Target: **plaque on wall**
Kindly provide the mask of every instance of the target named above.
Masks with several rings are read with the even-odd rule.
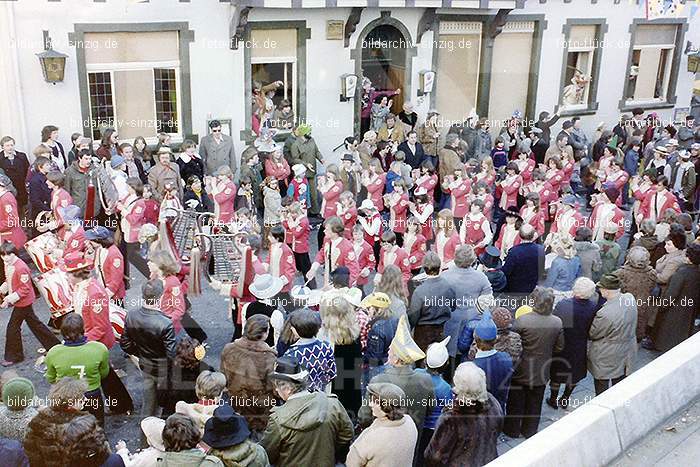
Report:
[[[326,40],[342,40],[344,36],[344,21],[340,20],[327,20],[326,35]]]

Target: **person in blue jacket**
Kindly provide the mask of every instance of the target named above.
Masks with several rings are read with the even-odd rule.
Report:
[[[491,312],[485,312],[481,320],[477,323],[474,331],[476,341],[477,351],[474,363],[483,370],[486,375],[487,390],[497,399],[504,413],[506,413],[506,407],[511,379],[513,372],[513,365],[511,357],[507,353],[495,350],[494,348],[498,335],[497,327],[491,316]]]

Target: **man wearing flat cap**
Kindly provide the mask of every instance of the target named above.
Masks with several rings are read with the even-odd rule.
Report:
[[[600,294],[606,301],[602,308],[595,314],[589,333],[590,344],[588,350],[588,368],[594,378],[594,385],[596,396],[619,382],[633,371],[633,363],[637,353],[636,330],[638,315],[635,297],[629,293],[621,293],[621,286],[619,277],[615,274],[605,274],[597,284]]]
[[[271,464],[281,466],[291,465],[329,467],[335,466],[336,449],[341,448],[352,440],[354,432],[352,423],[345,409],[335,395],[319,391],[308,392],[309,373],[293,356],[278,357],[274,372],[269,375],[275,392],[284,402],[282,406],[273,407],[267,428],[260,443],[266,451]]]

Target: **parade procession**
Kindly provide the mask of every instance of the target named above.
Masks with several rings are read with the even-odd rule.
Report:
[[[700,2],[639,0],[507,0],[399,2],[262,1],[94,0],[20,0],[0,6],[0,130],[0,427],[0,465],[9,467],[288,466],[301,467],[517,465],[503,455],[546,436],[567,437],[561,424],[604,394],[611,400],[632,386],[631,378],[689,343],[700,326]],[[559,459],[562,465],[605,465],[581,460]],[[594,452],[593,440],[585,440],[579,452]]]

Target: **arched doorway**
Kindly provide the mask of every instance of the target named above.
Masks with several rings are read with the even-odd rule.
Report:
[[[404,91],[406,76],[406,55],[407,41],[399,29],[389,24],[381,24],[370,31],[363,42],[362,55],[362,75],[370,79],[377,90],[393,90],[400,89]],[[403,93],[392,98],[393,102],[392,112],[396,114],[401,111],[404,99]]]
[[[400,113],[405,100],[409,100],[411,95],[411,75],[412,59],[417,55],[417,49],[412,41],[411,34],[403,23],[391,17],[390,12],[386,11],[381,13],[380,17],[372,21],[365,26],[357,37],[356,48],[351,51],[351,58],[355,60],[355,72],[358,77],[366,76],[372,80],[373,88],[381,90],[390,90],[401,89],[400,95],[393,97],[392,113]],[[362,88],[358,82],[358,95],[355,101],[355,133],[361,137]]]

